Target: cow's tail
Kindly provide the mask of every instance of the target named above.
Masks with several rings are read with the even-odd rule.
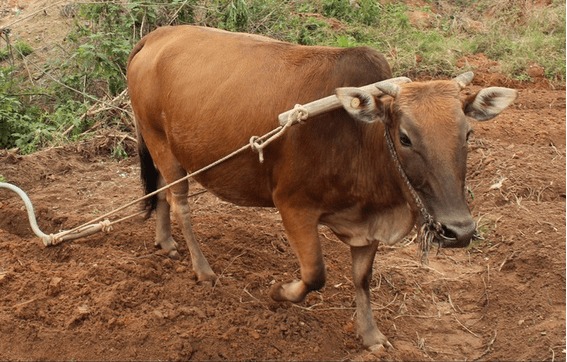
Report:
[[[154,163],[153,159],[146,145],[143,137],[138,127],[136,127],[138,146],[138,152],[140,163],[140,174],[146,195],[150,194],[158,189],[158,185],[160,174]],[[145,199],[144,209],[146,210],[146,218],[148,218],[157,206],[158,197],[157,194]]]
[[[140,163],[140,174],[146,195],[147,195],[157,190],[160,174],[147,147],[138,125],[138,120],[134,111],[134,122],[136,127],[136,131],[138,144],[138,152]],[[157,206],[158,198],[156,194],[145,199],[144,208],[146,211],[146,218],[148,218]],[[134,58],[140,51],[144,47],[147,37],[143,37],[134,47],[129,55],[127,68],[129,71],[130,64]]]
[[[137,54],[144,46],[147,39],[146,35],[145,37],[142,37],[133,48],[129,55],[129,57],[127,63],[127,68],[129,68],[130,63]]]

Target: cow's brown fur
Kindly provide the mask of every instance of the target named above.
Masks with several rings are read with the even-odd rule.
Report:
[[[463,194],[466,159],[466,137],[468,126],[459,97],[459,88],[453,80],[404,85],[395,99],[385,96],[372,102],[361,102],[375,122],[367,123],[349,117],[345,109],[353,114],[347,105],[294,126],[264,150],[265,161],[259,164],[257,154],[249,150],[196,177],[201,184],[223,199],[244,206],[275,206],[279,209],[288,238],[300,262],[301,280],[273,286],[271,296],[277,300],[301,301],[309,291],[321,288],[325,282],[325,268],[316,225],[326,224],[351,247],[357,306],[357,324],[365,346],[389,345],[372,318],[369,295],[372,264],[378,242],[393,243],[405,236],[415,224],[418,211],[386,147],[384,136],[385,125],[390,129],[404,170],[432,214],[459,238],[459,242],[467,244],[475,228]],[[144,37],[131,52],[128,68],[128,85],[138,130],[143,174],[149,192],[219,159],[246,144],[252,135],[262,135],[278,126],[278,114],[294,106],[327,96],[340,87],[356,87],[391,78],[391,71],[383,56],[370,48],[351,48],[309,47],[290,44],[263,37],[190,26],[163,27]],[[215,276],[193,236],[187,199],[188,185],[184,183],[172,187],[167,196],[163,193],[149,206],[157,209],[156,243],[176,257],[176,243],[171,237],[169,214],[171,204],[180,223],[191,254],[193,267],[200,281],[214,280]],[[401,146],[399,139],[404,131],[412,139],[412,147]]]

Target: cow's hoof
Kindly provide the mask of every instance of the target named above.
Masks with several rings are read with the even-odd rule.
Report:
[[[202,280],[204,281],[197,280],[197,285],[198,285],[206,289],[213,288],[214,284],[215,286],[215,281],[207,280]]]
[[[304,284],[301,280],[297,280],[292,282],[286,283],[277,283],[272,286],[269,294],[272,299],[276,301],[289,301],[295,303],[301,302],[305,297],[308,291]]]
[[[179,260],[180,259],[180,255],[177,250],[170,250],[167,255],[168,255],[168,257],[175,260]]]
[[[216,274],[212,273],[196,273],[197,279],[197,284],[200,285],[213,287],[212,286],[216,284],[217,278]]]
[[[385,351],[388,349],[394,349],[390,342],[386,340],[385,344],[376,344],[369,347],[368,346],[368,350],[374,353],[380,353],[381,351]]]
[[[269,296],[275,301],[279,302],[288,301],[282,295],[281,291],[283,282],[282,284],[280,281],[279,283],[275,283],[270,289]]]
[[[159,249],[155,251],[155,255],[156,254],[165,258],[169,258],[171,259],[178,260],[180,259],[180,255],[177,250],[167,250]]]
[[[354,362],[379,361],[388,361],[392,360],[392,357],[388,351],[387,347],[381,344],[377,344],[369,347],[365,350],[360,352],[357,354],[349,356],[349,360]]]
[[[180,256],[177,250],[178,246],[177,242],[171,237],[161,241],[156,241],[154,245],[157,247],[161,248],[165,254],[169,257],[173,259],[180,259]]]

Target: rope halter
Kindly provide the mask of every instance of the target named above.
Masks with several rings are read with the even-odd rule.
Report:
[[[435,221],[432,215],[428,211],[420,197],[409,180],[402,166],[397,153],[395,149],[393,141],[387,126],[385,124],[385,129],[384,134],[389,153],[399,174],[411,195],[415,204],[419,211],[423,219],[423,223],[418,231],[418,241],[422,264],[428,265],[428,254],[435,237],[443,235],[443,228],[440,222]]]
[[[440,239],[451,240],[456,240],[456,238],[445,236],[444,229],[442,224],[434,219],[434,218],[428,211],[417,192],[412,185],[403,168],[395,149],[394,144],[387,125],[384,125],[385,129],[385,138],[388,149],[393,162],[401,178],[405,184],[412,197],[415,204],[420,213],[424,223],[419,227],[417,237],[422,264],[428,265],[428,254],[433,242]],[[391,96],[395,99],[400,93],[400,87],[396,84],[385,81],[376,84],[376,87],[386,94]],[[458,84],[460,89],[462,89],[471,83],[474,76],[474,72],[466,72],[452,79]],[[437,243],[440,248],[442,243]]]

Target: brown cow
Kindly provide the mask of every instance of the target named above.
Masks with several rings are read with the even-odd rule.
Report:
[[[258,36],[190,26],[160,28],[144,37],[132,51],[128,66],[128,86],[137,126],[143,179],[148,193],[212,162],[245,145],[253,135],[262,135],[278,126],[278,114],[298,103],[306,103],[337,92],[343,106],[293,126],[264,150],[265,162],[259,163],[257,154],[249,150],[196,177],[197,181],[219,197],[239,205],[278,207],[290,243],[300,262],[302,279],[274,285],[270,294],[275,300],[301,302],[309,291],[320,289],[325,284],[325,268],[317,228],[319,224],[327,225],[350,247],[353,265],[353,281],[356,288],[357,326],[365,346],[373,348],[390,345],[375,323],[371,310],[369,292],[374,257],[379,243],[392,244],[407,235],[415,224],[421,224],[425,215],[430,215],[441,227],[436,233],[436,240],[446,247],[467,246],[476,229],[464,195],[468,135],[470,131],[467,116],[485,121],[496,116],[516,98],[516,91],[505,88],[487,88],[463,101],[459,97],[460,89],[471,80],[467,76],[451,80],[395,85],[386,81],[377,85],[385,95],[376,97],[354,88],[391,78],[391,71],[383,56],[368,48],[339,48],[298,46]],[[177,257],[176,244],[171,235],[170,204],[178,218],[191,255],[193,268],[199,281],[213,281],[216,277],[193,236],[187,198],[189,185],[183,181],[155,198],[147,205],[157,213],[156,244]],[[384,130],[391,134],[393,154],[389,152]]]

